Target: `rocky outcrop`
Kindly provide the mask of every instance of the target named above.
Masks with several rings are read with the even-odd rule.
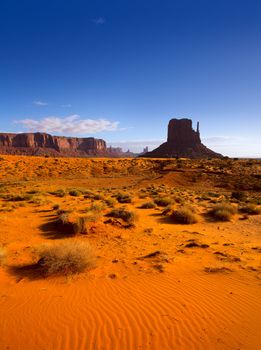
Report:
[[[142,155],[142,157],[163,158],[181,157],[190,158],[220,158],[223,156],[209,149],[201,143],[199,128],[199,123],[197,123],[197,130],[195,131],[192,127],[192,120],[188,119],[170,119],[168,126],[168,134],[167,141],[154,150],[146,153]]]
[[[14,154],[37,155],[71,156],[104,156],[109,155],[105,141],[101,139],[96,139],[91,137],[87,138],[62,137],[58,136],[54,136],[44,133],[24,133],[18,134],[2,133],[0,136],[0,153],[5,154]]]

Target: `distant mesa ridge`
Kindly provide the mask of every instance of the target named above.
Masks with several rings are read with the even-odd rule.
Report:
[[[104,156],[109,155],[105,141],[101,139],[97,139],[92,137],[84,138],[53,136],[49,134],[36,132],[38,133],[21,133],[17,134],[7,133],[0,133],[0,153],[5,154],[13,154],[36,155],[70,156],[79,156],[83,155],[96,156]]]
[[[195,131],[192,127],[192,119],[182,118],[184,119],[170,119],[168,126],[168,131],[167,142],[163,143],[157,148],[150,152],[143,154],[142,153],[142,157],[161,158],[181,157],[192,158],[206,158],[210,157],[217,158],[222,158],[222,155],[211,150],[202,144],[200,137],[199,126],[199,121],[197,124],[197,130]]]

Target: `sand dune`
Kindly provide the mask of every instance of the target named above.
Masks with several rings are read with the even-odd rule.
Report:
[[[115,280],[94,279],[90,276],[85,279],[79,278],[71,282],[59,280],[24,282],[14,284],[7,281],[1,292],[1,332],[0,337],[3,348],[18,349],[180,349],[259,349],[259,336],[261,329],[261,293],[256,294],[256,288],[246,281],[242,283],[230,275],[209,275],[204,273],[193,276],[187,271],[173,271],[169,273],[115,281]]]

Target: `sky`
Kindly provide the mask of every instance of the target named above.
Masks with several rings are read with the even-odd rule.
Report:
[[[0,132],[47,132],[54,135],[103,138],[108,144],[139,152],[146,146],[151,150],[166,140],[168,121],[172,118],[191,118],[194,126],[199,120],[202,142],[215,151],[231,157],[261,157],[261,0],[72,0],[0,0]]]

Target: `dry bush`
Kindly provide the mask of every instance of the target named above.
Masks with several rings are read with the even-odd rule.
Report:
[[[231,195],[231,198],[234,199],[238,200],[239,201],[245,201],[246,199],[246,193],[242,191],[233,191]]]
[[[49,193],[58,197],[62,197],[66,196],[66,192],[62,189],[58,189],[58,190],[50,192]]]
[[[86,242],[75,240],[73,240],[68,241],[53,245],[45,245],[36,249],[36,253],[39,257],[39,263],[47,275],[55,275],[60,274],[65,275],[83,272],[84,270],[93,268],[96,266],[95,261],[95,256],[93,250],[90,245]]]
[[[236,211],[237,211],[235,207],[228,203],[219,203],[215,205],[214,205],[208,213],[211,217],[217,221],[230,221],[231,218],[234,213],[235,215]]]
[[[131,224],[135,222],[137,218],[136,214],[134,212],[127,210],[124,208],[116,208],[118,209],[114,209],[105,216],[107,216],[117,218],[119,218],[128,223]]]
[[[157,206],[165,207],[171,204],[172,203],[172,199],[169,197],[158,197],[154,199],[155,204],[159,205]]]
[[[99,218],[101,216],[97,213],[93,212],[89,212],[88,215],[87,215],[83,217],[78,217],[76,222],[73,225],[73,229],[75,234],[88,234],[90,229],[89,224],[90,223],[96,222]]]
[[[76,189],[73,189],[69,191],[69,195],[75,197],[77,197],[81,195],[82,193],[82,192]]]
[[[132,201],[132,199],[130,195],[125,193],[119,193],[115,195],[116,198],[119,203],[131,203]]]
[[[257,215],[261,213],[261,208],[253,204],[248,204],[246,205],[241,207],[240,210],[241,213],[252,215]]]
[[[117,200],[114,198],[107,198],[109,199],[105,199],[105,204],[109,207],[113,208],[117,203]]]
[[[151,209],[155,208],[156,205],[152,202],[147,202],[143,203],[140,207],[142,209]]]
[[[170,215],[170,217],[175,223],[184,224],[193,224],[197,222],[198,221],[196,215],[191,208],[187,207],[182,207],[180,208],[172,211]]]

